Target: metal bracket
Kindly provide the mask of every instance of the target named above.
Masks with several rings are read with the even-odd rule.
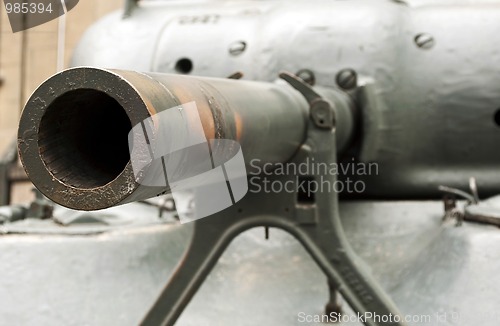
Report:
[[[343,230],[338,209],[338,194],[334,192],[314,192],[314,200],[306,203],[301,203],[296,193],[260,193],[248,192],[241,201],[221,212],[194,222],[194,232],[190,245],[176,270],[154,305],[143,320],[142,325],[173,325],[219,259],[234,238],[248,229],[256,227],[275,227],[285,230],[295,237],[309,253],[327,277],[330,289],[338,290],[354,311],[364,316],[375,315],[393,316],[392,322],[382,322],[369,318],[365,318],[365,325],[405,325],[401,321],[397,322],[399,313],[392,301],[379,286],[349,245]],[[336,140],[333,119],[328,119],[328,125],[318,123],[314,114],[311,114],[307,139],[291,163],[315,162],[328,164],[336,162]],[[281,76],[304,95],[310,104],[311,112],[322,99],[313,89],[299,81],[294,75],[282,74]],[[265,176],[272,182],[292,182],[298,190],[297,176]],[[316,174],[306,177],[333,184],[337,180],[335,175]],[[331,114],[331,106],[325,101],[328,105]]]
[[[323,98],[308,84],[298,77],[292,74],[283,71],[279,76],[304,96],[310,107],[310,115],[315,125],[320,128],[331,129],[335,127],[335,112],[331,103]]]
[[[475,178],[471,177],[469,180],[470,193],[462,190],[445,186],[440,186],[437,188],[445,193],[443,200],[444,203],[445,213],[443,217],[443,221],[450,219],[456,219],[456,226],[461,226],[464,220],[494,225],[500,227],[500,196],[496,196],[488,199],[482,202],[479,200],[478,190]],[[462,210],[457,207],[456,195],[466,200]]]

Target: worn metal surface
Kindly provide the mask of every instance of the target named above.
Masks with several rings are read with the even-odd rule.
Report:
[[[47,220],[38,222],[36,228],[27,221],[6,226],[26,234],[10,235],[0,237],[0,312],[2,325],[116,325],[137,325],[176,265],[190,237],[192,225],[157,224],[115,229],[99,235],[62,235],[73,228],[90,228],[87,224],[64,228]],[[421,314],[433,316],[432,322],[414,323],[409,325],[474,325],[497,326],[499,321],[495,313],[500,297],[494,281],[500,272],[500,267],[493,262],[500,260],[500,234],[498,228],[466,222],[459,228],[449,224],[441,225],[442,205],[441,201],[425,202],[355,202],[340,203],[343,226],[354,249],[366,262],[374,275],[397,302],[403,314]],[[272,228],[269,240],[264,240],[264,228],[255,228],[241,235],[230,246],[178,321],[180,326],[219,325],[325,325],[320,323],[298,323],[298,315],[301,311],[308,315],[322,314],[328,295],[326,279],[299,243],[285,232]],[[154,221],[158,212],[152,207],[135,203],[115,208],[108,215],[124,216],[127,221]],[[439,323],[437,317],[447,313],[448,319]],[[28,234],[37,228],[39,234]],[[351,313],[344,303],[343,308]]]
[[[20,157],[29,177],[40,191],[55,202],[74,209],[94,210],[152,197],[167,192],[170,188],[145,185],[134,172],[130,159],[129,132],[132,127],[152,117],[153,131],[157,139],[168,130],[176,127],[174,121],[154,118],[157,114],[190,102],[196,105],[206,139],[228,139],[237,141],[240,145],[247,163],[255,159],[261,164],[283,162],[290,159],[306,137],[307,104],[300,94],[288,85],[277,83],[262,83],[225,79],[218,79],[104,70],[93,68],[75,68],[55,75],[40,86],[29,99],[21,117],[18,139]],[[339,147],[346,148],[353,133],[354,121],[351,102],[346,95],[332,89],[317,90],[335,105],[338,115]],[[182,115],[182,122],[196,132],[191,116]],[[177,139],[164,140],[169,143],[184,142],[179,134]],[[151,172],[156,176],[162,173]]]
[[[367,162],[377,162],[380,168],[378,175],[352,177],[364,179],[368,187],[363,196],[388,197],[439,197],[437,186],[441,184],[459,188],[465,187],[470,176],[475,176],[484,195],[491,195],[499,190],[500,176],[497,171],[500,154],[495,148],[500,141],[500,128],[493,118],[500,105],[500,43],[494,41],[500,28],[500,7],[498,1],[362,1],[299,0],[295,1],[227,1],[187,2],[143,1],[130,18],[122,20],[121,13],[110,15],[95,25],[87,32],[76,50],[72,64],[156,72],[175,72],[176,62],[187,57],[192,63],[192,75],[224,77],[241,70],[248,80],[273,81],[281,70],[295,72],[307,68],[314,73],[316,85],[335,87],[337,73],[347,68],[355,69],[360,84],[373,83],[376,104],[370,102],[363,108],[364,136],[361,149],[353,155]],[[246,42],[246,49],[241,55],[233,56],[227,50],[236,40]],[[426,50],[415,43],[423,34],[432,36],[434,45]]]
[[[304,139],[307,118],[306,103],[300,94],[287,85],[257,83],[220,79],[209,79],[151,74],[143,74],[125,71],[110,71],[91,68],[77,68],[55,75],[36,90],[28,102],[21,118],[18,140],[20,156],[28,175],[41,192],[56,202],[74,209],[93,210],[133,201],[152,197],[165,192],[169,188],[151,187],[139,183],[131,167],[128,140],[128,133],[133,126],[163,111],[192,101],[196,103],[205,134],[207,139],[230,139],[238,141],[241,145],[247,162],[257,158],[263,162],[282,162],[290,159]],[[172,128],[167,121],[153,119],[156,130]],[[339,127],[346,134],[344,146],[352,130],[352,117],[347,125]],[[328,94],[336,95],[332,91],[324,90]],[[183,140],[169,139],[169,143]],[[185,116],[185,124],[191,121]]]

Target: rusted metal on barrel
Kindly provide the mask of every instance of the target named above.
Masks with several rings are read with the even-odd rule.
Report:
[[[196,103],[206,139],[235,139],[241,146],[246,162],[256,159],[261,163],[285,162],[292,157],[304,140],[308,116],[307,104],[300,94],[286,84],[252,82],[246,81],[143,73],[82,67],[70,69],[55,75],[39,86],[27,103],[21,118],[18,139],[20,157],[30,179],[42,193],[57,203],[70,208],[82,210],[95,210],[152,197],[169,191],[168,187],[154,187],[142,185],[133,172],[128,145],[128,134],[132,127],[161,112],[191,101]]]

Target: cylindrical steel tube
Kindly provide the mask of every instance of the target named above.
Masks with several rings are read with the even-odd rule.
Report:
[[[305,138],[307,125],[307,104],[300,94],[287,85],[221,79],[190,77],[174,75],[146,74],[128,71],[108,70],[84,67],[71,69],[55,75],[42,84],[33,94],[27,103],[21,118],[18,139],[20,157],[29,177],[37,188],[50,199],[66,207],[83,210],[95,210],[155,196],[170,189],[142,185],[133,172],[130,159],[128,135],[132,127],[149,118],[155,123],[169,123],[163,120],[155,121],[154,116],[161,112],[188,102],[195,102],[206,139],[228,139],[237,141],[241,146],[246,162],[256,158],[263,162],[283,162],[291,158]]]

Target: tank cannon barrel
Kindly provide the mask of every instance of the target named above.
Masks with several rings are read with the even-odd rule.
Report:
[[[196,137],[203,137],[208,140],[227,139],[237,142],[241,147],[247,164],[256,158],[262,163],[284,162],[292,157],[304,140],[306,132],[309,106],[301,94],[285,83],[264,83],[235,80],[133,72],[82,67],[70,69],[53,76],[39,86],[28,101],[22,114],[18,136],[19,152],[25,170],[36,187],[49,198],[59,204],[73,209],[94,210],[152,197],[169,191],[168,187],[141,183],[131,164],[130,134],[134,126],[144,125],[144,121],[149,121],[150,137],[173,138],[164,140],[162,144],[178,148],[185,135],[179,129],[179,125],[187,126]],[[351,114],[344,111],[346,135],[341,142],[347,143],[353,123]],[[187,113],[176,118],[165,114],[176,108]],[[340,95],[331,90],[324,91],[335,102]],[[187,107],[188,102],[192,104],[192,110]]]

